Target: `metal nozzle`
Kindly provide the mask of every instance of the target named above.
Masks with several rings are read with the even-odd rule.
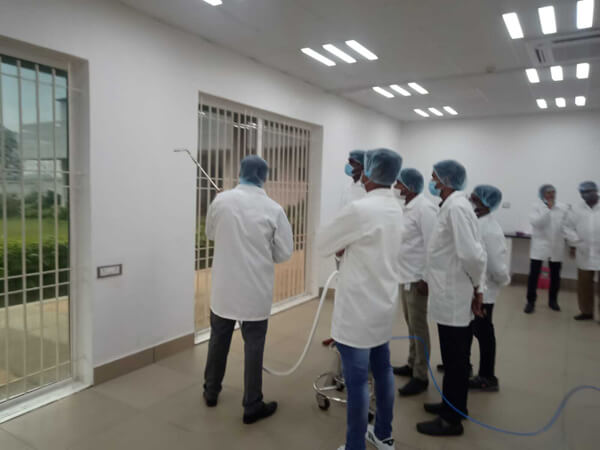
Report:
[[[218,186],[208,174],[194,157],[188,149],[185,149],[181,148],[183,149],[175,149],[174,152],[184,152],[188,154],[190,158],[195,164],[199,169],[201,172],[208,180],[217,191],[221,193],[222,189],[218,187]]]

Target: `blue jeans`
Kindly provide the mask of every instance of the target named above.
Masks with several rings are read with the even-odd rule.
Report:
[[[366,446],[365,439],[368,423],[369,399],[368,376],[371,369],[375,383],[376,405],[375,434],[378,439],[383,440],[391,437],[394,401],[395,397],[394,393],[395,385],[392,367],[390,361],[389,343],[370,349],[355,348],[336,343],[342,359],[343,371],[347,392],[348,401],[347,406],[347,428],[345,450],[365,450]]]

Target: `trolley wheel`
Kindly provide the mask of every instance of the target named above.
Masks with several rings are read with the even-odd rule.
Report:
[[[368,417],[368,422],[371,423],[372,423],[375,417],[374,413],[370,411],[369,410]]]
[[[345,384],[342,382],[336,380],[335,382],[336,390],[339,392],[343,392],[345,388]]]
[[[329,409],[330,405],[330,400],[326,397],[321,394],[316,394],[316,398],[318,406],[321,410],[325,411]]]

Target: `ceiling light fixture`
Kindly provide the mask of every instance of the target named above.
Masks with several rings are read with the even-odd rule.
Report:
[[[372,88],[375,92],[387,98],[394,98],[394,95],[388,91],[378,86]]]
[[[439,117],[439,116],[443,116],[443,113],[437,109],[432,107],[431,107],[429,108],[428,108],[430,112]]]
[[[566,107],[566,102],[565,98],[561,97],[557,97],[559,98],[555,98],[555,103],[557,107],[562,108]]]
[[[552,80],[555,81],[562,81],[563,79],[563,70],[561,66],[553,66],[550,68]]]
[[[518,13],[512,12],[511,13],[507,13],[502,16],[507,29],[511,38],[514,39],[520,39],[524,37],[523,31],[517,14]]]
[[[379,57],[355,40],[349,40],[344,43],[362,56],[369,60],[377,60],[378,58]]]
[[[423,117],[429,117],[429,114],[428,114],[424,111],[421,109],[414,109],[414,112]]]
[[[428,91],[417,83],[415,82],[410,82],[409,84],[408,82],[408,86],[418,93],[422,95],[425,95],[429,93]]]
[[[392,84],[394,85],[390,85],[390,88],[403,96],[411,96],[412,94],[408,91],[400,86],[396,84]]]
[[[539,75],[537,69],[533,68],[529,68],[527,69],[526,70],[526,75],[530,83],[535,84],[533,83],[538,83],[540,82]]]
[[[222,4],[222,0],[203,0],[207,3],[213,6],[218,6]]]
[[[547,101],[544,99],[540,99],[542,98],[536,100],[536,101],[538,108],[543,109],[547,109],[548,107]]]
[[[556,21],[555,12],[554,6],[546,6],[544,7],[538,8],[538,13],[542,31],[544,35],[556,33],[557,29]]]
[[[578,63],[576,67],[576,77],[579,79],[586,79],[589,77],[590,65],[589,63]]]
[[[335,62],[328,58],[315,51],[310,48],[302,48],[301,51],[308,56],[314,59],[327,66],[335,66],[336,64]]]
[[[582,29],[591,28],[593,24],[594,10],[594,0],[582,0],[577,2],[577,28]]]
[[[584,96],[578,96],[576,97],[575,98],[575,102],[576,106],[582,107],[580,106],[585,106],[586,102],[586,97]]]
[[[452,115],[456,115],[458,114],[456,110],[449,106],[444,106],[443,109],[447,112]]]
[[[331,44],[326,44],[322,46],[325,50],[337,57],[343,61],[349,64],[356,63],[356,59],[352,57],[335,46]]]

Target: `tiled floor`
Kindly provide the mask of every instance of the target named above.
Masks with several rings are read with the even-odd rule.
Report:
[[[242,341],[236,332],[224,387],[218,408],[208,410],[201,401],[202,379],[207,346],[200,345],[158,363],[76,395],[4,424],[0,428],[0,450],[47,450],[62,449],[93,450],[280,449],[332,450],[344,442],[345,412],[344,407],[333,405],[327,413],[318,409],[311,386],[314,377],[331,365],[331,353],[315,342],[306,361],[296,374],[282,379],[265,375],[264,397],[280,401],[279,413],[269,420],[250,426],[241,423]],[[501,385],[500,393],[472,393],[469,398],[470,415],[488,424],[519,431],[533,431],[548,423],[567,389],[579,384],[600,384],[600,327],[597,322],[577,323],[572,318],[577,309],[575,295],[567,292],[561,296],[562,313],[550,311],[542,299],[535,314],[528,317],[522,313],[524,288],[511,287],[504,290],[494,313],[498,339],[498,374]],[[397,399],[394,432],[397,449],[565,449],[582,450],[600,448],[600,392],[582,392],[573,397],[552,429],[538,437],[513,437],[485,429],[473,423],[466,423],[464,436],[457,438],[432,438],[419,435],[415,429],[415,422],[430,418],[422,409],[422,403],[440,398],[431,384],[428,392],[415,398]],[[272,318],[266,352],[266,363],[276,368],[283,368],[293,363],[300,352],[316,307],[315,301]],[[318,340],[327,336],[332,305],[328,303],[317,334]],[[393,343],[393,359],[401,364],[407,355],[407,341]],[[433,363],[439,362],[437,335],[433,327]],[[399,319],[396,329],[398,335],[407,334],[403,320]],[[479,353],[475,342],[474,353]],[[405,380],[397,379],[398,386]]]

